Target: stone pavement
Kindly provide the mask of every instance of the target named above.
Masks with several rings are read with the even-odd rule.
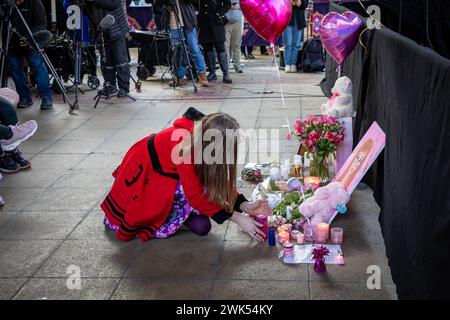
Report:
[[[53,111],[40,111],[38,105],[26,110],[19,110],[19,120],[37,119],[40,127],[36,135],[20,147],[26,157],[31,158],[33,170],[5,176],[0,183],[0,193],[7,203],[0,211],[0,299],[396,299],[395,286],[392,282],[378,220],[378,208],[369,189],[357,191],[352,195],[349,213],[335,221],[334,225],[345,227],[344,251],[346,266],[329,266],[326,275],[315,274],[311,266],[303,265],[287,266],[277,260],[278,248],[268,247],[267,243],[256,243],[240,232],[232,222],[214,226],[207,237],[199,237],[183,230],[170,239],[162,240],[120,242],[103,227],[99,205],[113,181],[111,174],[128,148],[140,138],[168,126],[191,105],[206,113],[222,111],[235,116],[243,128],[275,128],[280,130],[280,153],[270,155],[275,159],[294,155],[297,143],[285,140],[286,129],[281,128],[286,113],[291,121],[309,113],[318,113],[320,104],[325,101],[318,85],[324,74],[282,74],[282,86],[285,93],[285,108],[281,104],[279,84],[270,57],[259,57],[247,63],[244,74],[233,74],[233,85],[216,84],[194,95],[190,86],[175,90],[163,88],[156,77],[146,81],[141,94],[133,93],[139,100],[134,103],[125,99],[105,101],[93,110],[94,90],[81,97],[81,109],[71,116],[59,97]],[[368,265],[378,265],[381,270],[381,290],[369,290],[366,285]],[[69,289],[72,275],[76,275],[77,267],[81,273],[81,289]],[[242,191],[248,195],[252,188],[244,183]],[[253,155],[248,151],[245,156],[251,159]]]

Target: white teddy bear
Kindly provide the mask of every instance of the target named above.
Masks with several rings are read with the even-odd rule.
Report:
[[[337,79],[332,91],[333,94],[328,101],[324,104],[320,108],[322,115],[330,116],[336,118],[348,117],[352,117],[353,113],[353,98],[352,93],[353,89],[352,82],[348,77],[344,76]]]

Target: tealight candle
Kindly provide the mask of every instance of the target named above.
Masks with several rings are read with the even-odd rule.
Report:
[[[300,244],[304,244],[305,236],[303,233],[299,232],[297,235],[297,243]]]
[[[314,237],[316,242],[321,243],[326,243],[328,239],[329,233],[329,224],[323,223],[319,223],[316,227],[316,232]]]
[[[335,258],[335,263],[340,265],[344,265],[345,264],[344,260],[344,256],[342,254],[338,254]]]
[[[278,234],[279,243],[280,242],[282,243],[289,242],[290,238],[290,236],[288,232],[287,231],[283,231],[279,233]]]
[[[331,229],[331,242],[334,244],[338,244],[338,245],[342,244],[343,240],[343,228],[337,227],[335,227]]]

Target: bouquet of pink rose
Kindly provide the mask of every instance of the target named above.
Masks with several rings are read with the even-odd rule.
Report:
[[[310,176],[317,176],[324,180],[328,178],[328,165],[326,161],[330,155],[335,154],[337,145],[344,140],[344,128],[335,118],[327,116],[322,116],[316,117],[312,115],[308,115],[304,120],[298,120],[295,122],[293,135],[299,139],[302,148],[306,150],[305,155],[311,159]]]

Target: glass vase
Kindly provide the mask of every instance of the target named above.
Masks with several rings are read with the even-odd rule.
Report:
[[[312,176],[319,177],[322,185],[324,185],[330,182],[330,176],[328,162],[326,157],[319,157],[313,156],[313,157],[310,163],[310,176]]]

